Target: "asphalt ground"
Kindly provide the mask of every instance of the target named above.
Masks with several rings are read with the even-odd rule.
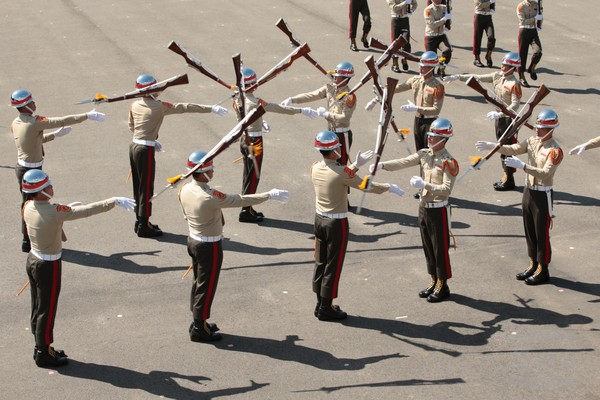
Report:
[[[165,48],[172,39],[179,42],[227,82],[233,81],[231,56],[240,51],[245,64],[262,74],[291,51],[287,38],[273,25],[282,16],[299,39],[309,43],[313,57],[330,70],[343,59],[353,63],[359,77],[367,70],[362,60],[381,53],[363,48],[356,54],[348,49],[346,0],[185,1],[181,0],[109,2],[29,0],[3,3],[0,27],[0,87],[2,136],[0,158],[2,241],[0,398],[10,399],[146,399],[150,398],[353,399],[458,399],[600,399],[598,231],[600,184],[597,179],[600,151],[591,150],[578,157],[566,155],[555,177],[555,211],[550,284],[530,288],[513,277],[528,264],[521,215],[523,173],[518,172],[519,191],[496,193],[490,185],[502,175],[498,156],[457,183],[452,194],[452,228],[458,249],[452,251],[451,300],[432,305],[416,296],[428,281],[417,223],[417,205],[408,182],[417,169],[378,174],[379,180],[398,184],[408,192],[402,199],[390,194],[366,196],[363,213],[350,215],[351,235],[337,303],[351,315],[344,323],[319,322],[313,315],[315,297],[312,292],[314,195],[307,169],[321,156],[312,148],[313,136],[327,124],[299,116],[266,115],[273,131],[265,135],[265,156],[260,191],[275,187],[290,190],[290,201],[284,205],[274,202],[257,207],[267,218],[261,225],[238,223],[238,209],[225,210],[225,260],[211,318],[220,327],[225,339],[215,344],[191,343],[188,336],[190,276],[181,281],[190,261],[185,247],[187,230],[173,190],[156,199],[152,220],[166,232],[160,239],[138,239],[133,232],[134,216],[120,209],[91,218],[66,223],[61,294],[55,328],[55,346],[69,353],[70,365],[55,370],[37,368],[31,358],[33,339],[29,330],[30,292],[14,297],[26,281],[25,256],[20,250],[19,197],[14,171],[15,150],[9,125],[17,113],[7,105],[13,90],[25,87],[34,93],[39,115],[59,116],[89,111],[92,107],[73,104],[98,92],[111,96],[131,91],[136,77],[146,71],[161,80],[187,71],[191,83],[165,91],[163,101],[215,104],[231,92],[185,65],[183,59]],[[553,91],[534,112],[550,107],[558,112],[561,124],[554,135],[565,151],[598,135],[598,3],[545,2],[542,58],[534,88],[524,90],[524,100],[543,82]],[[104,123],[88,122],[75,126],[72,133],[46,145],[45,169],[54,183],[57,202],[90,202],[114,196],[131,196],[128,157],[128,101],[97,106],[108,117]],[[227,100],[228,116],[189,114],[166,118],[160,133],[165,152],[157,156],[157,188],[164,186],[166,178],[182,172],[189,152],[210,149],[237,122]],[[455,135],[446,146],[466,172],[477,140],[494,140],[493,124],[484,117],[493,108],[462,82],[449,82],[442,115],[453,122]],[[309,63],[299,59],[289,70],[257,91],[260,96],[272,102],[322,86],[327,80]],[[455,2],[450,37],[454,50],[450,72],[490,73],[471,64],[472,2]],[[517,50],[516,0],[498,1],[494,20],[498,40],[494,57],[495,69],[505,52]],[[374,147],[378,113],[362,109],[372,95],[369,84],[357,92],[359,105],[352,122],[355,137],[352,153]],[[233,194],[241,189],[241,165],[231,163],[240,155],[236,145],[217,158],[213,186]],[[370,1],[374,36],[389,43],[389,12],[385,1]],[[423,3],[411,20],[414,53],[423,51]],[[398,126],[411,128],[413,116],[398,110],[409,96],[401,93],[394,101]],[[382,159],[406,156],[406,147],[391,136]],[[383,71],[403,81],[416,72],[393,74],[387,66]],[[356,206],[362,195],[353,190],[349,200]]]

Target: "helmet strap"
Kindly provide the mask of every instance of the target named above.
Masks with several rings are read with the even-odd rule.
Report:
[[[48,198],[48,200],[52,199],[53,196],[48,194],[48,193],[43,190],[41,190],[40,193],[44,195]]]
[[[335,158],[341,158],[341,156],[342,156],[340,152],[338,152],[338,148],[334,149],[332,151],[337,157]]]
[[[505,76],[509,75],[513,73],[515,69],[515,67],[512,67],[506,71],[505,71],[501,73]]]
[[[540,137],[540,141],[545,141],[548,136],[553,134],[554,128],[550,130],[547,134],[542,137]]]
[[[434,69],[434,67],[430,67],[429,71],[424,74],[421,74],[422,77],[426,79],[430,76],[433,75],[435,67]]]

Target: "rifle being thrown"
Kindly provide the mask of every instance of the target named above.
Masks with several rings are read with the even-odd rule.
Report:
[[[397,56],[403,57],[410,61],[415,62],[419,62],[420,58],[417,56],[411,53],[407,52],[401,48],[399,48],[396,52]],[[369,43],[370,47],[381,50],[385,50],[389,47],[377,39],[373,37],[371,37]]]
[[[214,81],[231,90],[234,90],[235,86],[227,83],[220,78],[201,61],[195,57],[184,48],[172,40],[168,46],[168,49],[179,55],[183,57],[188,65]]]

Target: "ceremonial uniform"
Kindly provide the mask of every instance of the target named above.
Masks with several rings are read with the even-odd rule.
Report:
[[[493,64],[491,57],[493,51],[495,47],[495,31],[492,18],[495,8],[495,1],[485,0],[474,0],[475,7],[474,18],[473,52],[475,59],[474,64],[479,67],[484,67],[480,60],[481,46],[483,34],[485,31],[487,37],[486,56],[487,66],[491,67]]]
[[[450,63],[452,56],[452,47],[446,34],[446,24],[449,20],[446,19],[448,13],[446,4],[441,4],[437,5],[433,2],[424,9],[425,26],[425,50],[436,52],[440,48],[444,59],[440,66],[440,75],[444,75],[445,71],[443,65]]]
[[[363,34],[361,40],[364,46],[368,48],[367,36],[370,31],[372,26],[369,7],[368,0],[349,0],[349,38],[351,41],[351,49],[354,51],[358,51],[355,41],[358,27],[358,19],[360,13],[363,19]]]
[[[597,137],[592,139],[585,143],[585,146],[586,150],[592,149],[600,147],[600,136]]]
[[[417,0],[411,0],[407,2],[406,0],[387,0],[391,13],[391,37],[392,41],[403,35],[408,42],[401,48],[410,54],[412,49],[410,39],[411,39],[410,32],[410,22],[409,18],[418,6]],[[406,59],[402,58],[403,70],[408,70],[408,65]],[[394,54],[393,57],[393,65],[398,68],[398,62],[397,64],[398,55]],[[399,69],[393,69],[395,72],[399,72]]]
[[[542,47],[538,32],[536,16],[539,14],[539,5],[537,1],[531,0],[523,0],[517,7],[517,14],[519,21],[518,46],[522,65],[519,69],[520,78],[524,86],[529,86],[525,80],[524,75],[524,71],[527,64],[527,59],[529,46],[531,46],[533,51],[530,67],[527,70],[533,80],[538,79],[534,69],[541,59],[542,55]]]

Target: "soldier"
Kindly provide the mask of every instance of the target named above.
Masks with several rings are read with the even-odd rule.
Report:
[[[418,6],[417,0],[387,0],[391,13],[391,27],[392,41],[403,35],[407,42],[402,48],[404,50],[410,53],[412,48],[410,42],[410,23],[409,18]],[[399,73],[400,69],[398,63],[399,55],[393,54],[391,71]],[[404,71],[407,71],[409,67],[406,59],[402,57],[402,66]]]
[[[481,47],[483,34],[485,31],[487,38],[487,51],[485,57],[487,67],[493,67],[492,54],[495,47],[495,32],[492,17],[492,15],[495,11],[495,0],[474,0],[475,7],[474,24],[473,49],[474,60],[473,64],[478,67],[484,67],[484,66],[480,59]]]
[[[518,114],[520,102],[522,95],[522,88],[514,73],[515,69],[520,67],[521,63],[519,55],[515,52],[509,52],[503,58],[500,72],[483,75],[478,75],[466,74],[446,76],[443,81],[451,81],[459,79],[462,81],[466,81],[472,76],[482,82],[494,83],[494,91],[497,99],[502,102],[511,110]],[[515,189],[514,175],[515,169],[505,165],[504,161],[507,156],[501,155],[501,162],[504,170],[504,174],[500,181],[494,183],[493,186],[496,191],[507,191]],[[488,119],[495,121],[495,125],[496,139],[500,139],[512,123],[512,118],[499,111],[490,111],[487,115]],[[512,144],[517,143],[517,134],[516,134],[508,140],[506,144]]]
[[[526,69],[533,81],[537,80],[536,67],[542,56],[542,47],[538,32],[538,27],[541,28],[541,24],[543,17],[540,12],[538,2],[533,0],[523,0],[517,7],[517,14],[519,21],[519,31],[518,35],[519,55],[523,66],[519,68],[519,75],[522,86],[527,87],[531,87],[525,79],[524,68],[527,63],[528,49],[530,45],[533,50],[530,67]]]
[[[211,188],[208,184],[215,172],[212,161],[202,165],[192,174],[193,180],[181,187],[179,194],[179,200],[184,217],[188,221],[189,233],[187,248],[192,260],[194,279],[191,292],[191,309],[193,316],[193,321],[189,328],[190,340],[196,342],[207,342],[220,340],[222,337],[216,324],[206,322],[210,317],[210,310],[216,291],[223,259],[222,238],[224,219],[221,209],[259,204],[269,199],[286,202],[288,198],[288,192],[284,190],[273,189],[268,192],[248,195],[234,195],[226,194]],[[187,164],[188,169],[193,169],[207,153],[199,151],[191,154],[188,159]]]
[[[442,3],[442,0],[431,0],[431,3],[424,10],[424,16],[426,25],[425,32],[425,50],[435,52],[440,48],[444,59],[438,69],[438,73],[441,77],[445,75],[445,65],[450,63],[452,55],[452,47],[445,32],[452,17],[448,11],[446,5]]]
[[[154,92],[138,99],[131,104],[129,115],[129,128],[133,135],[133,142],[130,146],[129,153],[132,177],[134,198],[136,202],[136,222],[134,226],[134,230],[138,237],[146,238],[159,236],[163,233],[158,226],[151,224],[149,220],[152,213],[152,204],[151,200],[154,193],[155,163],[155,152],[160,152],[162,147],[158,139],[159,130],[165,116],[192,112],[197,113],[208,113],[212,112],[218,115],[226,115],[227,109],[217,105],[203,105],[191,103],[177,103],[173,104],[158,100],[159,92]],[[142,89],[157,83],[155,78],[147,74],[141,74],[136,81],[135,89]]]
[[[332,300],[338,297],[338,288],[347,246],[349,229],[347,214],[348,210],[348,187],[359,189],[362,179],[356,174],[357,170],[373,156],[373,152],[369,151],[364,153],[358,152],[354,163],[346,167],[338,162],[340,155],[338,150],[341,146],[339,139],[333,132],[324,131],[317,134],[315,138],[314,147],[322,153],[323,160],[312,165],[310,172],[316,195],[315,236],[315,264],[312,287],[317,297],[317,304],[314,311],[314,316],[323,321],[334,320],[341,320],[347,318],[347,314],[336,305],[332,305]],[[382,184],[373,182],[369,192],[379,194],[388,191],[401,196],[405,193],[394,184]]]
[[[339,97],[351,90],[348,86],[350,80],[354,75],[354,69],[351,63],[347,62],[340,62],[332,73],[333,81],[314,91],[301,94],[288,98],[282,102],[282,105],[287,106],[291,104],[299,104],[309,102],[320,99],[327,99],[327,107],[321,107],[317,108],[317,116],[326,118],[328,125],[328,131],[334,132],[337,135],[341,145],[341,156],[338,162],[343,165],[347,165],[349,159],[348,155],[352,144],[353,136],[350,126],[350,121],[355,110],[357,98],[354,94],[344,96],[340,99]]]
[[[240,142],[240,150],[243,156],[243,161],[244,167],[243,178],[242,195],[255,194],[260,180],[264,150],[262,134],[264,128],[266,133],[270,131],[268,124],[260,117],[248,129],[247,134],[249,138],[250,147],[243,138]],[[255,109],[261,104],[267,112],[292,115],[301,113],[310,118],[316,118],[317,114],[315,110],[307,107],[303,108],[290,107],[282,106],[278,104],[270,103],[252,93],[245,93],[245,112],[248,113]],[[263,221],[264,217],[263,212],[257,212],[251,205],[243,207],[239,215],[239,222],[256,223]],[[256,73],[250,68],[243,68],[243,72],[244,85],[247,87],[253,84],[257,81]],[[242,119],[239,110],[239,99],[236,99],[233,105],[238,115],[238,119]]]
[[[557,169],[563,158],[563,152],[553,137],[554,129],[559,126],[559,120],[557,114],[552,110],[544,110],[538,114],[535,124],[536,136],[532,136],[517,144],[501,146],[499,150],[501,154],[512,156],[505,159],[506,165],[523,171],[528,174],[526,187],[523,193],[522,205],[524,226],[530,263],[526,270],[516,275],[517,280],[524,280],[527,285],[535,285],[549,281],[550,277],[548,267],[551,260],[551,249],[549,232],[552,225],[553,179]],[[476,143],[477,150],[488,150],[495,147],[495,143],[480,141]],[[528,164],[513,156],[528,153]]]
[[[368,4],[368,0],[349,0],[349,37],[351,41],[350,48],[353,51],[357,52],[358,50],[356,43],[356,37],[358,26],[358,22],[359,12],[362,16],[363,20],[363,33],[361,40],[365,48],[369,48],[369,44],[367,36],[371,29],[371,18]]]
[[[581,155],[584,151],[600,147],[600,136],[597,137],[592,139],[591,139],[585,143],[576,146],[569,151],[570,156],[571,155]]]
[[[44,154],[43,144],[68,134],[72,129],[69,125],[81,123],[86,120],[105,121],[105,115],[94,110],[90,112],[62,117],[54,117],[50,118],[33,114],[36,110],[36,103],[29,90],[19,89],[13,92],[11,96],[11,107],[16,108],[19,113],[18,117],[13,120],[11,127],[17,150],[17,164],[15,170],[22,198],[21,211],[27,195],[21,191],[21,185],[24,174],[31,169],[42,169]],[[29,252],[31,247],[25,223],[22,219],[21,228],[23,236],[22,247],[22,252]],[[52,132],[44,133],[44,129],[60,128]]]
[[[418,293],[419,297],[426,298],[428,302],[434,303],[442,301],[451,294],[447,282],[452,276],[449,254],[450,240],[450,215],[448,203],[448,199],[452,191],[459,168],[458,163],[445,148],[447,140],[453,136],[453,128],[451,122],[444,118],[438,118],[431,125],[430,129],[427,133],[428,141],[428,149],[422,149],[407,157],[378,164],[378,169],[393,171],[413,166],[420,165],[422,172],[422,176],[413,176],[410,181],[411,186],[422,190],[418,219],[428,272],[431,277],[431,282],[426,288]]]
[[[62,241],[66,240],[62,228],[64,222],[88,217],[111,210],[116,204],[131,212],[135,206],[133,200],[122,197],[115,197],[86,205],[74,205],[78,203],[67,205],[50,202],[54,194],[53,186],[47,174],[41,170],[36,169],[25,172],[22,182],[22,190],[27,198],[23,209],[23,213],[31,242],[31,248],[25,265],[30,284],[32,305],[31,320],[31,330],[35,338],[34,359],[38,367],[60,366],[67,364],[68,358],[64,351],[53,349],[53,331],[59,295],[61,287],[62,255]]]

